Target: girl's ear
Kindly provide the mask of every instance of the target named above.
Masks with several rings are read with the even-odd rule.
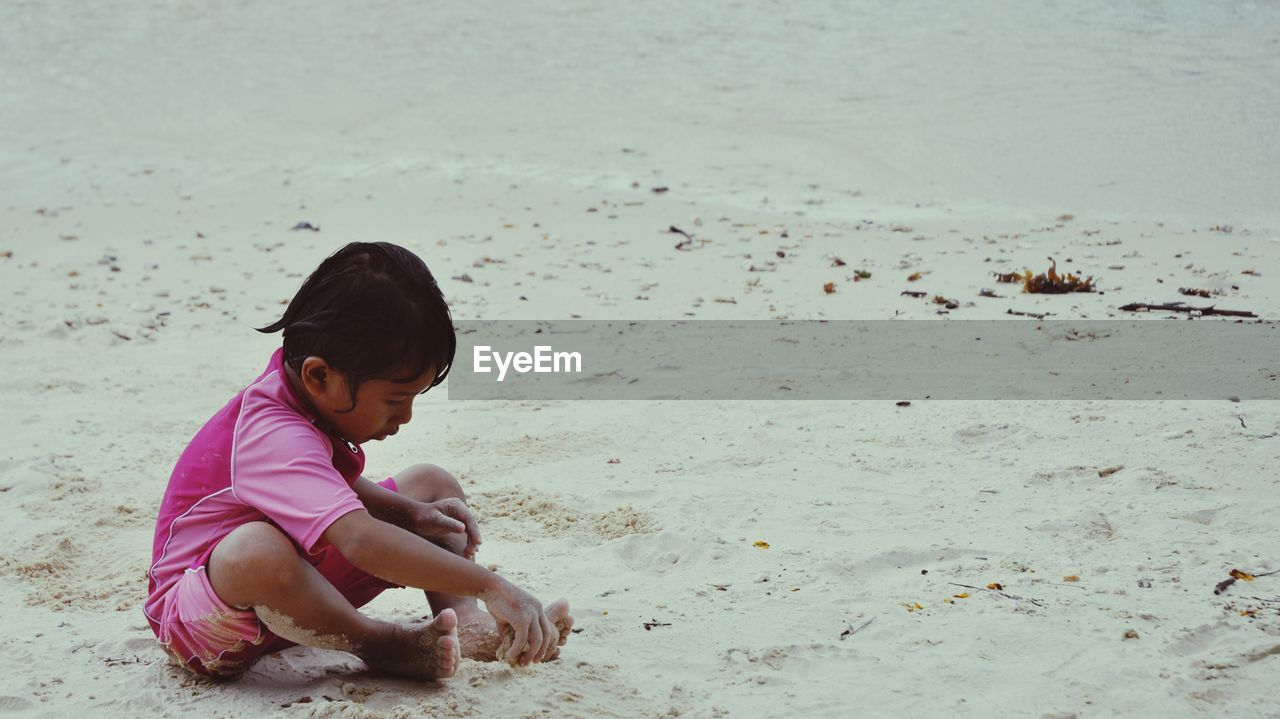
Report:
[[[332,369],[321,357],[309,356],[302,363],[301,380],[308,393],[315,395],[324,395],[334,380],[334,374]]]

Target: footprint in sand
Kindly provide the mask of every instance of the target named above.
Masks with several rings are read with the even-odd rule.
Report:
[[[0,696],[0,712],[23,712],[31,710],[34,706],[32,702],[24,698],[12,696]]]
[[[1022,447],[1032,440],[1039,439],[1039,435],[1022,425],[1006,423],[991,424],[979,423],[960,428],[952,434],[952,441],[961,451],[979,452],[1014,447]]]

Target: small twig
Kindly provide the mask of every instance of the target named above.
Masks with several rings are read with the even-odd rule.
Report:
[[[1051,313],[1034,313],[1018,311],[1011,309],[1007,309],[1006,314],[1020,316],[1025,316],[1034,318],[1038,320],[1043,320]]]
[[[1237,581],[1238,577],[1233,575],[1239,570],[1232,570],[1233,576],[1220,582],[1215,586],[1214,595],[1221,595]],[[1258,574],[1248,575],[1255,579],[1259,577],[1272,576],[1270,575],[1280,574],[1280,570],[1272,570],[1274,571]]]
[[[849,637],[863,630],[875,621],[876,617],[872,617],[855,629],[851,624],[840,634],[840,640],[844,640]]]
[[[105,658],[101,661],[109,665],[126,665],[143,663],[143,660],[136,655],[131,658],[127,657],[121,657],[117,658],[111,657]]]
[[[1013,595],[999,590],[995,590],[984,587],[980,587],[971,585],[949,582],[952,585],[975,590],[982,591],[992,592],[1013,600],[1023,601],[1027,601],[1036,606],[1044,607],[1042,601],[1034,598],[1025,598],[1017,595]]]
[[[1163,304],[1132,303],[1119,307],[1121,311],[1137,312],[1146,311],[1197,312],[1204,316],[1217,315],[1256,318],[1256,314],[1249,311],[1216,309],[1216,306],[1202,307],[1194,307],[1188,306],[1181,302]]]
[[[667,230],[668,233],[675,234],[679,234],[685,237],[685,239],[675,245],[675,249],[679,250],[683,250],[687,247],[693,245],[694,239],[690,234],[679,228],[673,225]]]
[[[656,619],[651,620],[651,621],[643,623],[643,626],[646,631],[650,631],[656,627],[667,627],[672,626],[671,623],[658,622]]]

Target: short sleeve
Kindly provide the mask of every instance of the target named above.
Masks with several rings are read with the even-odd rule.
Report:
[[[332,461],[332,446],[327,437],[304,418],[283,408],[254,412],[251,407],[244,407],[237,427],[231,461],[231,482],[233,495],[240,501],[253,507],[265,515],[307,552],[311,553],[329,526],[341,516],[365,507]]]

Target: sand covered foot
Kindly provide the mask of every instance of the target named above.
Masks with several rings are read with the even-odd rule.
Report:
[[[555,625],[559,633],[557,644],[545,661],[549,661],[558,658],[560,653],[559,648],[566,643],[574,625],[573,619],[569,613],[569,605],[566,600],[560,599],[544,608],[546,615]],[[514,635],[510,633],[509,628],[505,628],[498,645],[496,655],[503,656],[510,650]]]
[[[445,609],[427,625],[400,628],[385,650],[372,652],[362,658],[373,668],[390,673],[423,678],[447,678],[455,673],[460,659],[457,614],[451,609]]]
[[[575,622],[569,612],[569,605],[567,600],[561,599],[549,605],[546,609],[547,616],[555,625],[559,631],[559,638],[557,646],[550,655],[548,660],[558,658],[560,653],[559,647],[564,646],[570,635]]]
[[[462,646],[462,657],[478,661],[497,661],[499,656],[509,648],[513,637],[500,634],[494,619],[488,612],[479,611],[466,617],[459,628],[459,636]],[[563,646],[568,639],[574,625],[573,620],[569,613],[569,603],[565,600],[561,599],[544,608],[546,615],[555,625],[559,633],[557,646],[547,660],[558,658],[559,654],[558,646]]]
[[[462,657],[478,661],[496,661],[500,637],[496,622],[493,616],[484,610],[477,610],[463,616],[458,631]]]
[[[498,622],[485,609],[476,609],[471,612],[463,613],[458,621],[458,639],[462,646],[462,658],[480,661],[498,661]]]

